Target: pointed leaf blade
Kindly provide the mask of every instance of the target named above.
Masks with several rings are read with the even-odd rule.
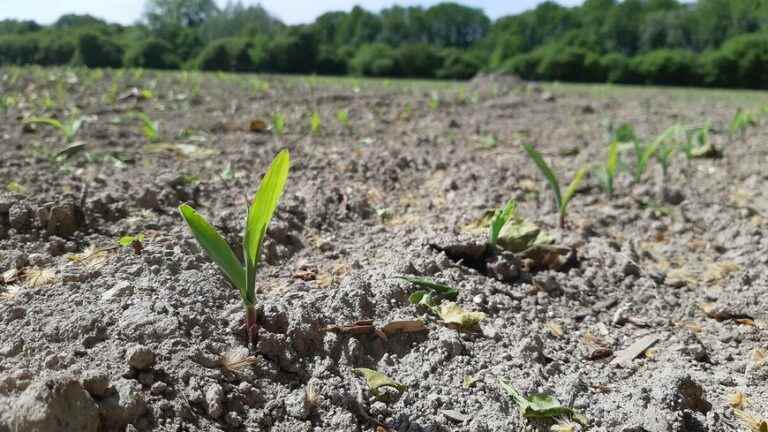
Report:
[[[554,173],[542,156],[532,145],[523,142],[523,147],[529,156],[534,162],[541,173],[549,184],[555,195],[556,203],[559,209],[562,207],[562,198],[559,183]]]
[[[288,175],[290,164],[290,156],[288,150],[283,150],[276,156],[261,183],[248,212],[244,243],[244,247],[246,266],[246,293],[249,301],[254,301],[255,271],[259,261],[261,246],[268,226],[277,207],[283,192]]]
[[[212,226],[199,214],[190,205],[184,204],[179,207],[180,212],[198,242],[208,255],[227,276],[236,288],[240,290],[242,296],[245,290],[245,272],[243,267],[228,244]]]
[[[561,206],[561,212],[564,212],[568,204],[575,194],[583,179],[589,170],[589,166],[582,166],[577,172],[572,180],[563,196]]]

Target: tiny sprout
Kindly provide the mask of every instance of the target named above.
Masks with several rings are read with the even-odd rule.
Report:
[[[635,183],[640,183],[644,174],[647,171],[648,163],[658,150],[659,146],[659,141],[650,144],[644,145],[638,141],[634,141],[633,143],[635,155],[634,180]]]
[[[261,250],[267,229],[282,194],[289,173],[290,159],[288,150],[283,150],[276,156],[262,180],[247,214],[243,244],[245,266],[241,263],[223,237],[199,214],[191,206],[184,204],[179,207],[180,212],[199,244],[239,291],[245,309],[246,327],[249,344],[254,343],[257,329],[255,303],[255,290],[256,272],[260,260]]]
[[[495,248],[498,240],[499,235],[503,227],[514,215],[517,209],[517,203],[513,200],[509,200],[503,209],[497,209],[491,222],[489,234],[489,244],[491,248]]]
[[[709,120],[705,125],[699,128],[694,129],[687,137],[685,142],[681,147],[687,159],[691,159],[695,158],[697,154],[712,148],[710,138],[710,132],[711,124]]]
[[[752,126],[757,126],[757,122],[751,112],[746,110],[739,108],[731,121],[729,128],[729,132],[732,139],[737,133],[742,141],[745,139],[747,129]]]
[[[438,109],[440,105],[440,98],[438,93],[436,92],[432,92],[430,99],[428,104],[430,109],[434,111]]]
[[[152,120],[146,113],[136,111],[135,116],[142,122],[142,132],[145,137],[149,142],[154,143],[160,141],[159,122]]]
[[[311,133],[315,135],[319,133],[321,128],[322,122],[320,115],[317,111],[313,111],[310,121],[310,125]]]
[[[574,176],[565,192],[561,194],[561,189],[557,177],[538,151],[531,144],[523,144],[524,149],[542,174],[552,190],[554,194],[556,206],[559,212],[559,224],[562,229],[566,226],[567,207],[589,169],[589,166],[584,166],[579,169]]]
[[[340,125],[341,124],[345,128],[349,126],[349,114],[348,110],[345,109],[337,110],[336,117]]]
[[[130,235],[123,236],[118,239],[118,244],[123,247],[131,247],[133,250],[135,255],[140,255],[143,251],[143,247],[144,237],[143,232],[139,234],[134,236]]]
[[[605,192],[612,196],[614,189],[614,180],[618,171],[619,161],[619,141],[613,141],[609,147],[608,156],[605,163],[602,167],[599,167],[598,174],[598,178]]]
[[[621,143],[625,143],[634,142],[638,141],[638,139],[633,126],[628,123],[623,123],[617,128],[613,132],[612,141],[617,141]]]
[[[283,136],[285,129],[285,119],[284,115],[278,112],[273,115],[272,121],[272,125],[273,129],[278,136]]]
[[[84,118],[80,117],[75,119],[73,118],[63,122],[53,118],[41,117],[32,117],[24,120],[24,124],[41,124],[53,127],[61,133],[68,143],[73,142],[77,134],[84,122]]]

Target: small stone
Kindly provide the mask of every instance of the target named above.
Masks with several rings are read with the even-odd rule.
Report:
[[[230,426],[234,428],[238,427],[242,424],[242,420],[238,414],[232,411],[231,411],[226,414],[225,419],[226,423]]]
[[[140,372],[138,376],[138,380],[142,385],[146,386],[150,386],[153,384],[154,380],[154,373],[150,371],[146,372]]]
[[[46,266],[49,262],[49,258],[46,255],[38,253],[33,253],[28,256],[28,260],[31,265],[35,266],[42,267]]]
[[[128,281],[119,281],[113,287],[102,293],[101,297],[101,301],[105,303],[110,303],[119,299],[129,297],[133,294],[133,288]]]
[[[168,385],[162,381],[158,381],[151,385],[150,392],[153,395],[157,396],[161,395],[167,391]]]
[[[64,254],[65,250],[65,243],[63,239],[55,237],[52,237],[50,241],[48,242],[47,247],[47,251],[50,256],[56,257]]]
[[[224,409],[222,403],[224,396],[223,388],[217,384],[212,384],[206,389],[205,396],[206,407],[208,413],[212,418],[216,419],[222,416]]]
[[[8,212],[10,226],[18,231],[23,232],[31,227],[33,213],[30,207],[26,204],[22,202],[15,202],[10,208]]]
[[[155,363],[155,353],[149,348],[142,345],[138,345],[129,349],[126,356],[128,364],[132,367],[138,370],[146,370],[151,368]]]
[[[108,395],[109,387],[109,377],[103,372],[92,370],[86,372],[82,375],[81,380],[82,384],[86,391],[93,397],[99,399]]]
[[[7,430],[22,431],[71,431],[96,432],[99,428],[99,414],[96,403],[72,375],[63,375],[38,381],[28,387],[13,403],[9,410],[3,413],[0,425],[7,426]]]
[[[127,424],[136,422],[138,418],[144,415],[147,410],[147,405],[138,383],[132,380],[120,379],[113,384],[115,393],[103,400],[99,402],[99,411],[103,422],[102,426],[106,430],[123,430]]]
[[[306,401],[306,395],[304,389],[296,389],[285,400],[286,411],[289,416],[301,420],[306,419],[310,413]]]
[[[157,190],[149,188],[145,188],[143,192],[137,199],[137,205],[142,208],[147,209],[156,209],[160,207],[160,204],[158,198],[158,194]]]

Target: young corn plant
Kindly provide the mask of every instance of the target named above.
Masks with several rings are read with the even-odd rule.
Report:
[[[658,140],[650,144],[643,144],[639,141],[634,141],[633,143],[635,155],[634,180],[635,183],[640,183],[648,167],[648,164],[651,159],[656,153],[658,149]]]
[[[135,115],[141,122],[142,129],[142,133],[149,142],[154,143],[160,141],[159,122],[153,120],[146,114],[142,112],[136,112]]]
[[[738,135],[741,140],[744,141],[746,136],[746,132],[749,127],[758,125],[754,117],[750,111],[742,110],[740,107],[735,114],[729,126],[729,131],[731,138]]]
[[[619,141],[613,141],[609,147],[608,156],[604,165],[599,168],[597,176],[604,191],[610,195],[614,194],[614,180],[618,171],[619,161]]]
[[[517,203],[513,200],[509,200],[504,208],[498,209],[496,211],[490,225],[489,236],[489,241],[488,243],[492,250],[495,250],[500,232],[504,226],[514,215],[517,209]]]
[[[342,109],[337,111],[337,115],[336,116],[337,120],[342,126],[346,128],[349,127],[349,114],[348,110],[344,109]]]
[[[284,134],[285,128],[285,116],[281,113],[274,113],[272,120],[272,126],[274,131],[276,135],[281,136]]]
[[[282,150],[275,158],[261,182],[251,205],[248,209],[243,244],[244,266],[220,234],[200,215],[186,203],[179,207],[180,212],[199,244],[239,291],[245,309],[245,325],[249,344],[254,344],[257,330],[255,303],[255,291],[256,271],[259,265],[262,245],[269,224],[283,192],[289,171],[290,159],[288,150]]]
[[[72,143],[75,139],[78,132],[84,123],[84,119],[82,117],[76,118],[71,118],[63,122],[53,118],[41,117],[32,117],[24,120],[24,124],[40,124],[52,127],[59,131],[65,139],[67,143]]]
[[[313,135],[317,135],[320,131],[322,126],[322,120],[319,113],[317,111],[313,111],[310,121],[310,130]]]
[[[577,171],[564,193],[562,193],[558,179],[550,167],[543,158],[541,154],[530,144],[524,143],[523,147],[544,177],[553,192],[557,209],[559,213],[559,224],[561,228],[565,228],[566,224],[567,209],[568,205],[575,194],[584,177],[589,170],[589,166],[583,166]]]
[[[694,159],[698,155],[712,148],[710,137],[711,122],[709,120],[704,126],[694,129],[687,135],[687,139],[680,147],[688,160]]]

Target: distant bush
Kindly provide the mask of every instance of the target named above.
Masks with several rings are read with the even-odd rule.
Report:
[[[700,69],[703,82],[706,86],[729,87],[735,87],[740,85],[735,79],[739,74],[739,61],[733,55],[722,50],[712,50],[700,54],[699,59]]]
[[[768,33],[755,33],[735,37],[730,39],[722,45],[719,51],[719,55],[706,59],[717,63],[713,66],[717,68],[718,84],[727,82],[730,86],[753,88],[768,88]]]
[[[350,62],[349,67],[351,72],[357,75],[374,76],[395,76],[399,75],[397,56],[395,50],[386,44],[378,43],[361,45]]]
[[[43,33],[40,38],[35,62],[42,65],[62,65],[71,62],[75,54],[77,48],[76,41],[60,32]]]
[[[447,49],[442,52],[443,61],[441,66],[436,73],[436,77],[442,79],[469,79],[475,76],[481,68],[482,61],[470,53],[455,49]]]
[[[644,83],[667,85],[691,85],[700,84],[701,80],[696,70],[696,56],[692,51],[682,50],[661,49],[649,52],[633,58],[630,63],[630,67],[634,73],[636,73]]]
[[[117,68],[122,67],[123,49],[119,44],[96,32],[87,31],[79,34],[77,41],[74,59],[74,63],[90,67],[106,67]]]
[[[179,67],[179,60],[175,55],[172,46],[168,43],[162,40],[154,38],[150,38],[141,42],[127,50],[124,61],[125,66],[155,69],[173,69]]]
[[[598,55],[585,49],[565,46],[555,45],[541,51],[541,57],[536,69],[536,76],[546,80],[551,80],[585,82],[593,82],[602,81],[605,75],[602,71]]]
[[[618,53],[611,53],[601,56],[598,61],[605,81],[611,83],[632,83],[637,81],[637,79],[633,74],[629,66],[629,58],[622,54]]]
[[[194,66],[199,69],[213,71],[256,71],[258,66],[254,61],[253,53],[254,45],[251,41],[241,38],[226,38],[216,40],[207,45],[200,53],[197,58]]]
[[[36,61],[39,46],[37,38],[33,35],[26,34],[18,35],[9,34],[7,35],[0,35],[0,65],[18,65],[31,64]]]
[[[269,70],[273,72],[284,73],[308,73],[313,71],[317,54],[317,50],[311,33],[302,31],[294,34],[285,34],[277,36],[268,43],[266,50],[266,63]]]
[[[504,74],[511,74],[516,75],[524,79],[531,80],[539,79],[538,70],[539,65],[542,59],[542,56],[540,52],[532,52],[514,56],[506,61],[499,67],[497,71]]]
[[[421,78],[434,78],[438,69],[442,66],[443,60],[435,48],[427,44],[405,44],[398,47],[395,53],[397,60],[397,66],[398,72],[405,76]]]
[[[347,73],[347,65],[345,59],[338,50],[333,49],[331,46],[321,46],[318,51],[315,63],[315,70],[318,74],[333,75],[343,75]]]

